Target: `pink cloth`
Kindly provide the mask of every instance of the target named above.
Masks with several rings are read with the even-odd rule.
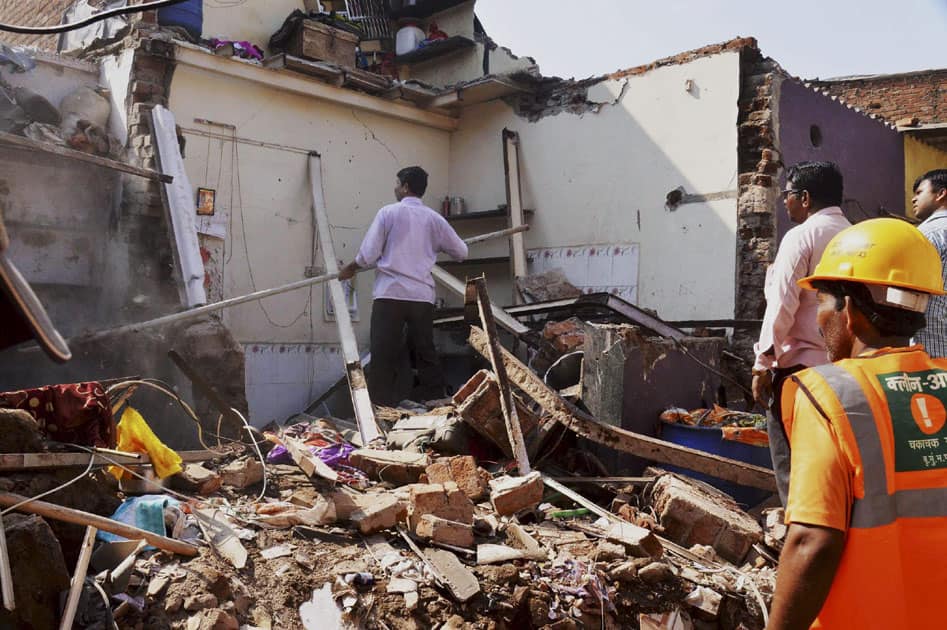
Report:
[[[825,345],[818,328],[816,317],[817,307],[816,292],[803,290],[797,284],[797,280],[812,274],[828,243],[838,232],[851,225],[839,207],[833,206],[817,211],[803,223],[794,227],[787,232],[779,246],[775,261],[767,271],[765,294],[767,304],[759,340],[755,347],[756,361],[753,369],[786,368],[799,364],[810,367],[828,363]]]

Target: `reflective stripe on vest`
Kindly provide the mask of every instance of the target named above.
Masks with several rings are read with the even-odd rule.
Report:
[[[907,518],[942,517],[947,515],[947,488],[900,490],[888,495],[886,465],[879,433],[866,395],[856,378],[843,368],[832,364],[811,368],[824,379],[836,395],[847,417],[861,457],[864,488],[864,497],[853,501],[850,528],[869,528],[887,525],[902,517]]]

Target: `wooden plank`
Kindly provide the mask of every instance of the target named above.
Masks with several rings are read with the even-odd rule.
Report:
[[[21,454],[0,454],[0,472],[83,467],[88,466],[90,454],[84,453],[23,453]],[[107,460],[102,454],[96,454],[95,465],[111,465],[113,461],[129,466],[150,465],[151,461],[147,454],[140,454],[140,457],[109,455]],[[217,456],[214,452],[207,450],[187,451],[177,452],[184,462],[200,462],[210,460]]]
[[[435,281],[459,297],[464,298],[466,291],[465,284],[454,276],[439,266],[435,266],[432,270],[432,275]],[[503,310],[495,306],[490,306],[497,323],[503,328],[517,336],[521,336],[530,332],[529,328],[511,316]]]
[[[336,472],[307,449],[302,441],[297,439],[285,437],[281,440],[295,463],[310,477],[317,475],[322,478],[334,482],[338,481],[338,476]]]
[[[0,516],[0,591],[2,591],[2,601],[5,609],[11,611],[15,609],[15,602],[12,575],[10,564],[9,553],[4,525]]]
[[[353,406],[362,440],[365,447],[383,435],[377,424],[367,387],[367,383],[358,350],[358,346],[341,282],[336,278],[329,280],[330,295],[333,305]],[[309,167],[310,181],[313,200],[313,212],[325,267],[328,274],[339,274],[338,262],[331,236],[330,227],[324,195],[321,171],[321,156],[314,152],[309,155]]]
[[[504,161],[508,207],[510,212],[510,226],[514,228],[526,224],[523,209],[519,165],[519,136],[517,132],[505,128],[502,133],[504,148]],[[528,276],[524,237],[521,233],[510,238],[510,249],[512,261],[513,299],[516,304],[521,303],[522,299],[516,287],[516,278]]]
[[[539,404],[550,417],[582,437],[611,448],[657,462],[679,466],[739,484],[775,492],[776,486],[773,471],[757,466],[682,446],[601,423],[590,415],[570,405],[548,386],[531,370],[505,349],[500,350],[511,382]],[[488,357],[489,340],[486,333],[472,325],[469,340],[470,344],[484,357]]]
[[[45,517],[80,525],[89,526],[121,536],[130,540],[145,540],[153,546],[182,555],[192,557],[198,555],[198,548],[187,543],[156,534],[104,517],[78,510],[64,507],[38,500],[34,500],[15,508],[21,512],[35,514]],[[9,508],[29,499],[16,494],[3,492],[0,496],[0,506]]]
[[[165,183],[172,183],[173,176],[137,167],[118,161],[102,157],[53,144],[40,142],[27,138],[4,132],[0,132],[0,143],[17,148],[38,151],[65,158],[85,162],[101,167],[138,176],[154,181]]]
[[[197,233],[197,217],[194,193],[188,178],[178,142],[175,118],[168,108],[156,104],[151,113],[153,137],[155,144],[155,155],[161,171],[174,174],[173,181],[163,186],[163,198],[171,237],[172,250],[180,274],[182,302],[188,309],[208,303],[204,286],[205,270]]]
[[[517,467],[520,475],[529,475],[531,469],[519,420],[516,407],[513,403],[510,384],[500,352],[501,347],[497,336],[496,325],[486,287],[485,277],[481,277],[468,281],[466,289],[466,304],[476,303],[483,326],[487,336],[487,356],[491,364],[499,389],[501,409],[506,426],[508,438],[517,463]]]
[[[63,630],[71,630],[85,581],[97,531],[95,527],[88,525],[77,562],[77,566],[73,575],[67,600],[59,628]]]

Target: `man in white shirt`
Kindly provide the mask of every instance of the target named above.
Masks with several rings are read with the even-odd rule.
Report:
[[[836,234],[850,225],[840,207],[843,197],[843,177],[837,166],[830,162],[800,162],[788,170],[782,196],[791,221],[797,224],[786,233],[779,245],[775,260],[768,270],[765,293],[767,303],[759,340],[755,347],[756,359],[753,369],[753,394],[755,399],[767,412],[769,440],[780,499],[784,506],[788,495],[790,464],[789,447],[780,417],[780,394],[783,382],[797,370],[828,363],[825,343],[816,320],[818,304],[814,292],[802,290],[796,281],[812,274],[828,243]]]
[[[933,245],[940,255],[945,285],[947,287],[947,169],[936,169],[922,175],[914,182],[912,203],[915,216],[923,222],[917,227]],[[930,298],[925,315],[927,322],[926,327],[919,331],[911,342],[921,344],[932,358],[947,358],[947,297],[935,295]]]
[[[469,252],[467,246],[442,216],[422,203],[421,198],[427,190],[428,174],[417,165],[398,171],[395,192],[398,202],[384,207],[377,214],[365,236],[355,259],[341,270],[339,278],[345,280],[352,278],[357,271],[377,264],[371,324],[371,367],[369,377],[369,393],[376,404],[395,405],[410,393],[398,391],[397,368],[403,357],[405,327],[410,348],[414,354],[419,380],[418,397],[422,399],[437,398],[444,395],[444,381],[433,340],[434,282],[431,273],[438,253],[445,253],[457,260],[464,260]]]

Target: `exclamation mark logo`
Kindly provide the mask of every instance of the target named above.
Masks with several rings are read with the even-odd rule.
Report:
[[[926,429],[930,429],[933,428],[933,423],[928,412],[927,405],[927,401],[922,397],[916,397],[914,400],[921,415],[921,421]]]
[[[911,414],[916,425],[921,432],[927,435],[932,435],[941,431],[947,421],[947,410],[942,402],[937,398],[928,394],[916,394],[911,398],[910,407]]]

